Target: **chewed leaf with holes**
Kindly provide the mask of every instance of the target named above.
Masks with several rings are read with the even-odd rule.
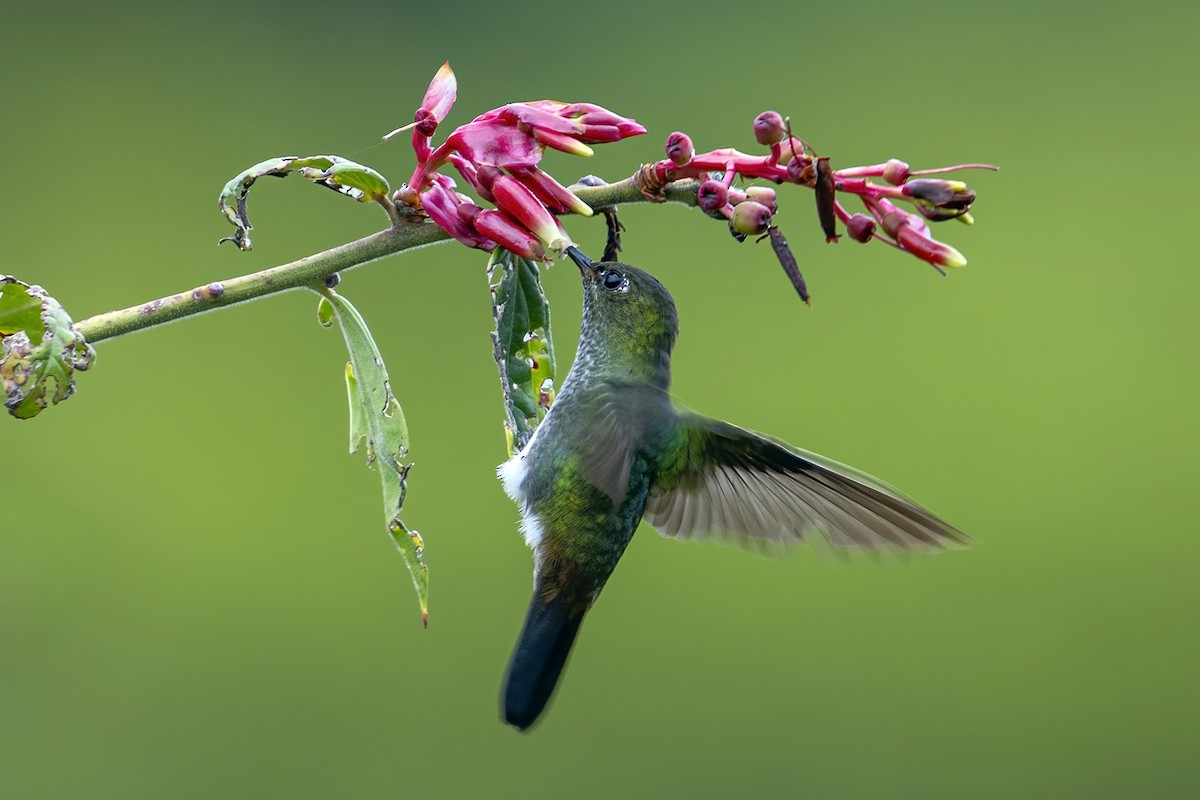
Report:
[[[94,364],[95,352],[74,328],[72,321],[60,304],[40,287],[27,284],[9,276],[0,275],[0,342],[2,349],[0,360],[0,383],[5,399],[5,406],[11,415],[22,419],[33,418],[51,403],[57,404],[74,393],[74,370],[85,371]]]
[[[236,233],[219,241],[232,241],[241,249],[247,251],[253,249],[249,233],[252,228],[247,215],[247,199],[250,188],[261,176],[284,177],[296,169],[306,179],[363,202],[379,200],[391,192],[388,183],[378,172],[361,164],[337,156],[323,155],[304,157],[287,156],[269,159],[251,167],[230,180],[223,189],[219,198],[219,209],[237,229]]]
[[[391,390],[388,375],[379,351],[362,317],[351,303],[331,289],[323,289],[317,317],[323,326],[330,327],[336,321],[343,333],[351,357],[345,371],[350,413],[350,452],[357,452],[365,443],[368,466],[377,471],[381,479],[386,529],[398,548],[410,572],[420,605],[423,621],[428,622],[428,571],[423,559],[423,541],[416,530],[409,530],[400,518],[407,487],[406,480],[410,465],[403,461],[408,452],[408,430],[402,410]]]
[[[489,263],[489,277],[496,328],[493,333],[494,357],[500,372],[508,426],[511,432],[513,449],[519,449],[525,445],[548,410],[554,395],[555,360],[551,335],[549,304],[541,288],[538,264],[497,247]]]

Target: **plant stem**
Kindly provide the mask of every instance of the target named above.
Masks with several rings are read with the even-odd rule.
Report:
[[[448,235],[430,221],[417,223],[401,222],[386,230],[292,262],[247,275],[210,283],[190,290],[119,310],[102,313],[80,321],[74,327],[90,344],[153,327],[214,309],[256,299],[280,292],[317,285],[333,274],[366,264],[399,252],[449,240]],[[572,190],[595,209],[621,203],[646,202],[635,176],[619,182],[595,187],[577,186]],[[680,182],[666,186],[665,193],[669,201],[696,205],[695,182]]]

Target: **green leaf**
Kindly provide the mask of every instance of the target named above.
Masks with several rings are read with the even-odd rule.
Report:
[[[553,402],[556,369],[551,332],[549,303],[542,290],[538,264],[497,247],[489,261],[488,274],[492,298],[495,329],[493,333],[494,357],[499,370],[505,406],[510,453],[526,444]]]
[[[334,158],[334,163],[323,171],[313,167],[301,168],[301,174],[310,180],[333,183],[346,190],[361,192],[360,201],[371,201],[387,196],[390,192],[390,187],[382,175],[370,168],[357,163]]]
[[[330,327],[334,324],[336,311],[332,303],[326,297],[321,297],[318,306],[318,321],[321,326],[326,328]]]
[[[355,453],[365,442],[368,467],[377,471],[381,479],[386,529],[398,548],[412,577],[423,617],[427,625],[428,607],[428,571],[423,559],[424,542],[416,530],[408,530],[400,516],[407,489],[407,476],[411,465],[403,462],[408,453],[408,430],[403,412],[390,387],[390,381],[381,355],[363,318],[351,303],[330,288],[321,288],[322,299],[318,311],[318,320],[335,319],[342,330],[350,355],[345,371],[350,413],[350,452]]]
[[[5,406],[11,415],[23,419],[33,418],[51,403],[57,404],[74,393],[74,370],[85,371],[94,364],[95,352],[74,328],[72,321],[60,304],[39,286],[30,285],[8,276],[0,275],[0,342],[3,348],[0,358],[0,384],[5,396]]]
[[[248,232],[253,228],[247,216],[247,198],[250,189],[259,178],[267,176],[283,177],[298,169],[302,176],[316,183],[363,202],[381,200],[389,195],[390,187],[382,175],[368,167],[340,157],[323,155],[303,157],[288,156],[272,158],[252,166],[229,181],[219,195],[219,209],[237,229],[236,233],[219,241],[233,241],[241,250],[248,251],[253,247]]]

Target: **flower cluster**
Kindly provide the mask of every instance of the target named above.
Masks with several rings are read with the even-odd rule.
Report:
[[[965,266],[967,260],[954,248],[931,237],[928,223],[954,219],[971,225],[970,208],[976,194],[960,181],[919,177],[969,168],[997,169],[987,164],[970,164],[916,171],[897,159],[870,166],[832,169],[828,158],[817,156],[808,144],[792,135],[788,121],[775,111],[765,111],[755,118],[753,128],[757,143],[771,148],[768,155],[756,156],[728,148],[697,154],[690,138],[682,132],[673,132],[665,142],[666,159],[642,168],[642,182],[647,193],[655,195],[668,183],[683,179],[700,180],[697,202],[704,211],[727,218],[732,234],[739,239],[768,232],[777,209],[775,189],[764,186],[734,187],[734,179],[763,179],[777,184],[792,183],[809,187],[815,191],[819,221],[828,242],[838,241],[837,224],[840,220],[850,238],[863,243],[875,238],[922,259],[936,268]],[[849,213],[837,196],[839,192],[858,196],[868,213]],[[911,203],[915,211],[903,210],[892,201]]]
[[[411,124],[386,135],[385,139],[410,128],[418,164],[408,184],[396,193],[393,201],[422,209],[436,225],[467,246],[492,251],[497,245],[530,259],[547,260],[547,251],[560,254],[572,243],[554,214],[572,212],[590,216],[593,209],[537,166],[547,147],[578,155],[592,155],[591,144],[610,142],[647,132],[639,123],[587,102],[570,104],[547,100],[510,104],[490,111],[455,129],[440,146],[434,147],[431,140],[456,99],[456,80],[447,62],[435,75]],[[480,198],[497,206],[487,210],[458,192],[453,178],[438,171],[450,163]]]

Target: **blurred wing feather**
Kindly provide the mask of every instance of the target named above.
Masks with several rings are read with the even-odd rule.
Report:
[[[676,466],[663,471],[670,476],[652,488],[645,510],[646,521],[664,535],[677,538],[704,538],[725,532],[739,545],[790,544],[805,541],[817,532],[837,549],[930,550],[970,542],[968,537],[885,484],[848,467],[726,423],[690,414],[681,416],[683,435]]]

